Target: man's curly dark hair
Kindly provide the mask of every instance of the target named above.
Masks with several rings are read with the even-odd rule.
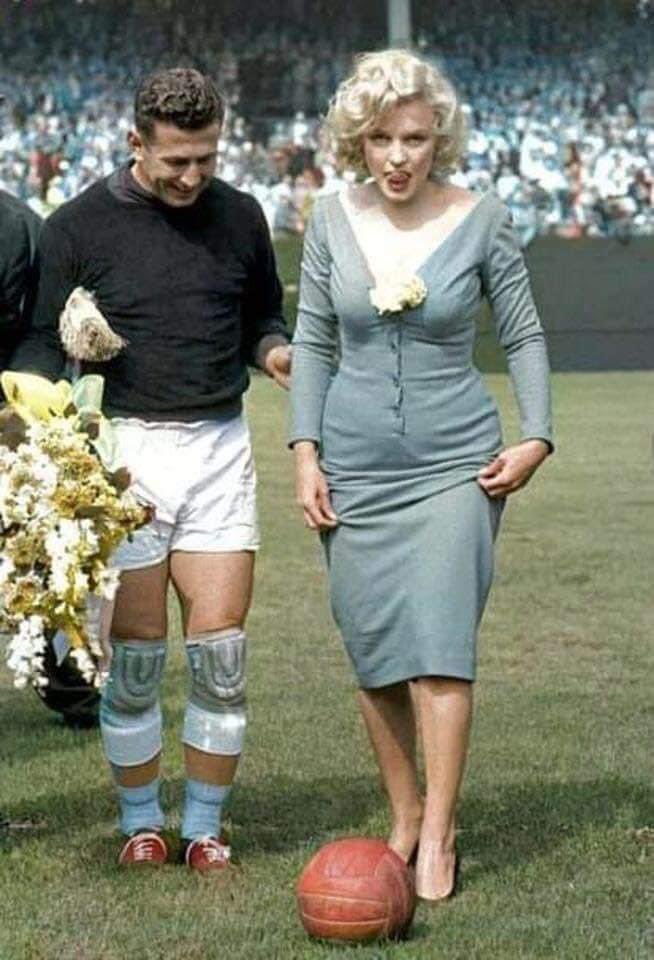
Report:
[[[193,68],[176,67],[157,71],[144,78],[137,88],[134,107],[136,129],[146,138],[151,138],[156,121],[171,124],[181,129],[190,130],[201,129],[215,123],[222,124],[225,110],[224,101],[210,77]]]

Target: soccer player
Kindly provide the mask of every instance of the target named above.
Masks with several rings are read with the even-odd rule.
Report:
[[[254,558],[259,542],[255,502],[255,476],[248,430],[242,411],[242,396],[248,385],[247,364],[258,366],[286,387],[291,356],[281,309],[281,290],[266,221],[256,201],[214,177],[224,106],[212,80],[193,69],[174,68],[148,76],[136,93],[134,126],[128,137],[134,159],[57,210],[46,222],[40,247],[41,273],[32,327],[11,365],[59,377],[65,361],[57,330],[58,317],[70,292],[78,285],[93,293],[100,311],[127,346],[112,360],[102,365],[84,364],[84,372],[97,371],[105,376],[105,412],[112,417],[137,495],[155,507],[155,519],[117,552],[116,561],[122,572],[112,624],[112,659],[101,707],[102,742],[116,782],[124,841],[119,864],[164,863],[170,854],[160,832],[165,820],[159,801],[159,761],[161,746],[159,691],[166,655],[166,595],[171,582],[179,597],[191,680],[183,727],[186,786],[181,828],[187,866],[203,873],[226,868],[231,851],[221,834],[221,815],[237,768],[245,731],[245,620],[251,598]]]
[[[4,369],[16,345],[24,331],[27,302],[34,283],[36,245],[41,224],[40,218],[24,203],[5,191],[0,190],[0,370]]]

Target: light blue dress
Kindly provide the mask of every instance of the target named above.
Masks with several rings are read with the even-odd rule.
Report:
[[[521,252],[505,206],[491,193],[484,195],[417,271],[428,291],[420,306],[381,317],[372,306],[369,294],[375,282],[337,195],[319,198],[306,234],[301,274],[299,313],[293,345],[291,442],[306,438],[316,442],[340,525],[323,536],[329,574],[332,611],[362,687],[373,688],[420,676],[439,675],[474,680],[477,631],[492,579],[494,542],[503,504],[486,496],[475,477],[503,446],[497,409],[472,361],[476,320],[484,295],[491,304],[497,335],[504,349],[519,408],[522,438],[551,439],[548,363],[543,331],[535,309]]]

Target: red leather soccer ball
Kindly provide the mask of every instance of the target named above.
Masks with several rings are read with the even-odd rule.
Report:
[[[380,839],[360,838],[345,838],[330,843],[322,847],[306,865],[297,883],[297,898],[300,917],[306,931],[313,937],[346,941],[364,941],[379,938],[399,938],[405,934],[412,920],[415,908],[415,887],[412,873],[400,857]]]

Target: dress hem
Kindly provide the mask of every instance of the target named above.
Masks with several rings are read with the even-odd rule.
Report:
[[[469,658],[453,658],[434,660],[428,663],[415,661],[401,664],[397,664],[397,668],[384,673],[380,676],[378,672],[374,674],[357,671],[355,666],[355,673],[358,685],[363,689],[375,689],[425,677],[442,677],[467,681],[473,683],[476,678],[476,660],[471,664]]]

